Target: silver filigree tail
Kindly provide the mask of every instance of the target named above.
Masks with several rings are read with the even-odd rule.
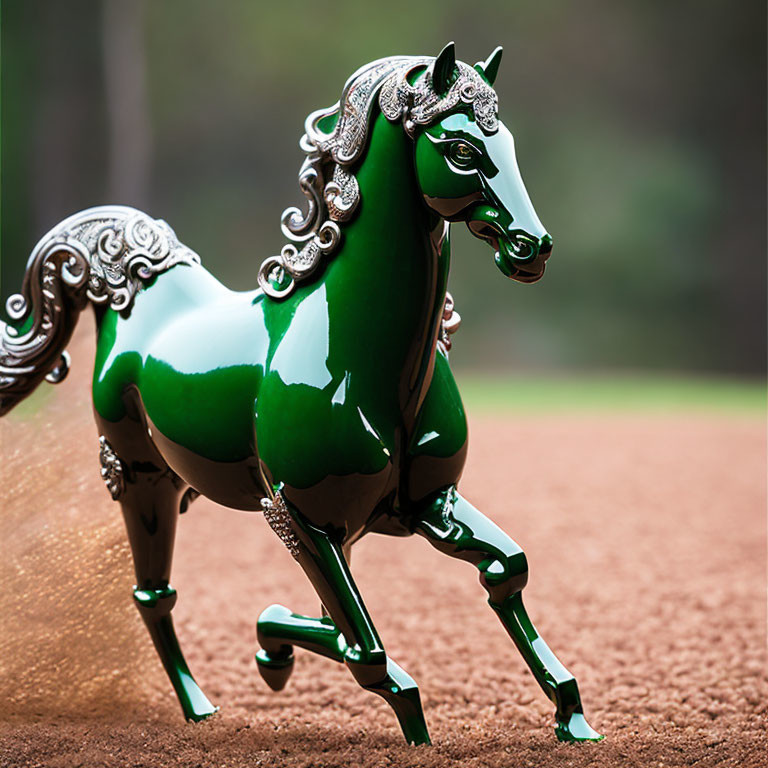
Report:
[[[181,243],[166,222],[152,218],[133,208],[121,206],[100,206],[80,212],[61,222],[43,237],[34,248],[28,262],[21,292],[10,297],[5,307],[13,325],[0,322],[0,416],[31,393],[44,378],[53,383],[63,380],[68,370],[69,359],[64,349],[70,338],[80,312],[89,301],[120,311],[129,311],[136,293],[148,280],[178,264],[200,264],[199,256]]]

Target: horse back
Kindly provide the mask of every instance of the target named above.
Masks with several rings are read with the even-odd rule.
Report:
[[[129,314],[123,315],[109,309],[100,320],[93,384],[94,407],[99,421],[109,428],[143,431],[173,470],[190,485],[219,503],[242,509],[257,509],[264,491],[259,472],[255,440],[254,411],[263,372],[267,341],[258,292],[240,293],[227,290],[201,266],[173,268],[137,296]]]

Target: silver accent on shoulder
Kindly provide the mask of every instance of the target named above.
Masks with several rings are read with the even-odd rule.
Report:
[[[124,490],[124,473],[123,466],[121,461],[106,438],[103,435],[99,437],[99,454],[101,465],[101,476],[104,481],[109,492],[114,500],[118,500],[121,496]]]
[[[278,300],[291,294],[299,281],[307,279],[319,265],[323,256],[330,256],[340,243],[341,235],[337,223],[348,221],[360,204],[360,189],[351,167],[359,160],[366,145],[371,126],[371,116],[378,95],[380,109],[390,121],[402,120],[405,131],[412,136],[417,125],[425,125],[463,104],[473,111],[476,122],[489,133],[498,129],[498,100],[495,92],[474,68],[457,61],[457,76],[446,94],[439,96],[432,87],[433,57],[396,56],[374,61],[355,72],[345,85],[340,101],[331,107],[311,113],[305,123],[305,133],[299,144],[307,156],[299,172],[299,186],[307,200],[306,214],[295,206],[285,209],[281,219],[281,230],[289,242],[278,255],[269,257],[262,262],[258,275],[259,284],[265,294]],[[330,133],[323,132],[319,124],[335,115],[338,119]],[[408,76],[420,67],[422,71],[411,86]]]
[[[446,354],[452,349],[452,341],[451,337],[458,329],[461,322],[461,318],[458,312],[456,312],[453,298],[451,294],[447,291],[438,336],[438,344]]]
[[[299,540],[291,525],[291,517],[281,492],[276,492],[274,500],[267,498],[262,498],[260,502],[264,513],[264,517],[272,529],[283,542],[293,557],[297,559],[299,552]]]

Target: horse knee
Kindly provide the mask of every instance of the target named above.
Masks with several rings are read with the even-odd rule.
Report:
[[[264,650],[271,660],[292,658],[293,645],[286,641],[284,637],[293,615],[287,607],[277,604],[273,604],[264,609],[257,620],[257,640],[260,646]]]
[[[480,581],[488,593],[490,602],[496,604],[500,604],[511,595],[521,591],[526,586],[528,579],[528,568],[527,559],[522,549],[509,553],[489,555],[480,565],[481,574]]]
[[[357,648],[348,648],[344,655],[344,661],[353,676],[360,686],[367,689],[377,686],[387,675],[387,657],[384,650],[362,651]]]
[[[141,616],[144,621],[154,621],[164,617],[170,614],[177,600],[177,591],[170,587],[160,589],[135,589],[133,593],[133,598]]]

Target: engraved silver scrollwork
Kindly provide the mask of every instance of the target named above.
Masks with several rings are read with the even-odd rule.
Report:
[[[108,303],[111,308],[119,311],[128,308],[135,294],[146,281],[179,263],[200,264],[200,257],[180,242],[166,221],[152,218],[139,210],[122,206],[101,206],[82,211],[64,220],[42,238],[33,251],[27,268],[28,272],[40,254],[53,252],[60,248],[86,260],[88,267],[87,297],[97,303]],[[7,310],[15,320],[29,313],[31,305],[25,295],[17,294],[8,300]],[[64,282],[71,282],[63,273]]]
[[[281,491],[276,492],[274,500],[267,498],[261,499],[261,504],[264,514],[266,520],[272,529],[283,542],[293,557],[297,559],[299,552],[299,540],[291,524],[291,518]]]
[[[462,62],[456,62],[458,72],[453,83],[445,94],[438,94],[434,89],[432,83],[432,68],[430,67],[411,85],[408,80],[409,71],[399,71],[392,74],[382,86],[379,101],[382,111],[390,120],[402,119],[414,125],[423,125],[431,122],[441,115],[455,108],[461,103],[471,107],[476,123],[484,130],[490,133],[498,130],[498,98],[495,92],[474,68]]]
[[[334,170],[332,180],[325,186],[324,195],[330,218],[334,221],[346,221],[351,217],[360,199],[359,188],[356,177],[342,166],[337,165]]]
[[[34,388],[43,376],[53,383],[63,380],[68,369],[68,356],[63,349],[70,337],[79,313],[89,300],[121,312],[130,309],[135,294],[147,281],[177,264],[200,264],[199,256],[181,243],[167,224],[133,208],[120,206],[102,206],[83,211],[64,220],[42,238],[33,250],[28,262],[21,292],[10,297],[6,306],[12,325],[0,324],[0,413],[5,412]]]
[[[108,303],[111,308],[119,311],[129,307],[136,293],[146,281],[178,264],[200,264],[200,257],[190,249],[180,243],[170,226],[163,220],[155,220],[135,209],[95,209],[81,221],[72,223],[70,236],[89,245],[91,269],[88,292],[88,298],[97,303]]]
[[[122,463],[110,444],[104,436],[100,436],[99,440],[101,471],[101,476],[104,481],[109,492],[114,500],[118,500],[121,496],[125,488],[124,472]]]
[[[297,207],[286,208],[281,219],[282,232],[290,242],[275,256],[270,256],[262,262],[258,275],[259,286],[270,298],[279,299],[290,295],[298,282],[312,274],[324,256],[331,255],[340,242],[341,234],[338,224],[350,220],[360,202],[360,189],[352,168],[364,150],[370,129],[372,112],[378,95],[380,109],[390,121],[402,120],[405,130],[412,136],[416,125],[428,124],[443,114],[464,104],[473,112],[476,122],[489,133],[498,129],[498,100],[495,92],[474,68],[458,61],[455,79],[446,93],[437,94],[432,85],[433,57],[397,56],[375,61],[358,70],[346,83],[340,101],[331,108],[316,111],[308,116],[300,146],[307,156],[299,172],[299,186],[307,200],[306,213]],[[322,125],[336,120],[331,131],[323,130]],[[419,70],[413,85],[408,77]]]
[[[286,238],[299,242],[312,238],[316,222],[322,206],[322,173],[319,162],[319,155],[305,159],[299,173],[299,185],[308,202],[307,214],[303,214],[298,207],[289,207],[283,213],[281,220],[281,228]]]
[[[5,307],[13,323],[27,330],[17,331],[15,327],[0,322],[0,414],[4,413],[33,389],[43,377],[54,384],[64,379],[69,368],[69,357],[63,348],[70,336],[74,321],[87,301],[87,283],[89,272],[88,252],[80,242],[56,239],[38,245],[29,262],[20,294],[11,295]]]

